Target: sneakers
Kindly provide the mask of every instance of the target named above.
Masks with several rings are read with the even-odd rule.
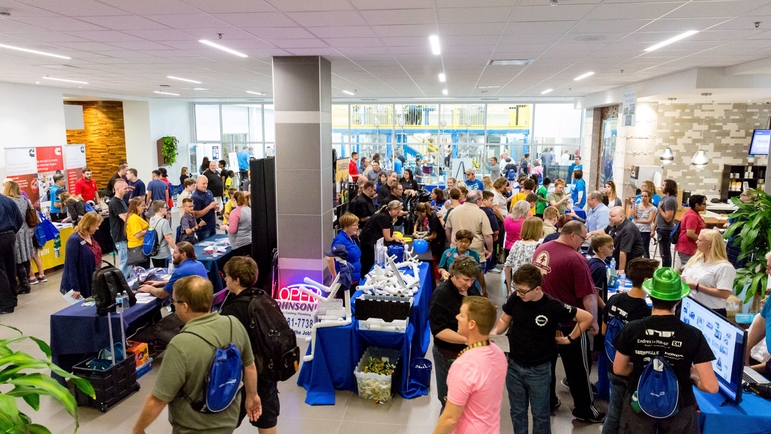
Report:
[[[29,281],[30,285],[37,285],[39,282],[40,281],[36,278],[30,278]]]
[[[500,274],[502,270],[495,268],[491,268],[493,269],[488,270],[488,273],[499,274]]]
[[[42,275],[37,276],[37,280],[40,282],[44,283],[48,281],[47,277],[44,274]]]
[[[592,412],[585,414],[574,409],[571,414],[577,419],[584,422],[591,423],[601,423],[604,421],[606,414],[597,410],[592,407]]]

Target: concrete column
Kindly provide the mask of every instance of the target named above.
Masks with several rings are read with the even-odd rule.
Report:
[[[330,246],[333,238],[333,198],[331,126],[331,64],[328,60],[318,56],[273,57],[273,84],[275,115],[276,151],[276,187],[279,266],[279,282],[282,286],[301,282],[306,276],[322,283],[325,269],[324,250]]]

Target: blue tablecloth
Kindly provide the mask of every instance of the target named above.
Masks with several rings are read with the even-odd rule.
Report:
[[[194,245],[195,251],[199,261],[204,264],[208,274],[209,279],[212,281],[215,295],[224,288],[219,269],[224,266],[224,265],[230,257],[233,249],[228,245],[226,252],[221,255],[223,256],[215,257],[209,254],[204,254],[203,251],[206,247],[199,244]],[[217,234],[205,239],[201,242],[210,241],[215,242],[227,238],[227,234]]]
[[[409,382],[409,365],[412,358],[423,357],[427,351],[431,336],[428,321],[429,302],[433,288],[433,281],[428,263],[421,263],[420,268],[421,285],[416,296],[406,333],[397,333],[360,330],[356,319],[349,325],[317,329],[314,358],[312,361],[303,363],[297,383],[306,389],[307,393],[305,402],[310,405],[335,405],[335,390],[357,391],[356,379],[353,373],[356,366],[367,347],[372,346],[382,348],[399,349],[402,369],[396,392],[408,399],[428,394],[428,390]],[[362,292],[358,291],[352,296],[352,300]],[[307,354],[311,354],[309,346]]]
[[[582,209],[574,206],[573,211],[578,217],[585,220],[587,217],[587,216],[586,212]]]
[[[89,354],[97,352],[103,348],[109,347],[109,330],[106,316],[98,317],[95,306],[84,306],[82,302],[63,309],[51,315],[50,320],[50,345],[52,353],[52,361],[69,372],[73,365]],[[135,305],[124,312],[124,322],[121,326],[119,314],[111,314],[114,342],[121,342],[121,327],[128,330],[139,321],[158,310],[161,305],[160,299],[149,303]]]
[[[771,432],[771,402],[749,392],[742,394],[742,402],[738,405],[728,404],[721,406],[725,399],[722,394],[708,394],[700,391],[694,387],[694,391],[698,405],[701,411],[699,415],[699,424],[702,434],[766,434]]]

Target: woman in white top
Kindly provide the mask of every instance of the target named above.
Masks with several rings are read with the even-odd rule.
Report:
[[[692,288],[691,297],[720,314],[726,317],[726,300],[732,293],[733,285],[737,272],[727,258],[725,241],[720,233],[714,230],[702,230],[697,239],[697,253],[686,263],[682,274],[685,281]]]
[[[530,217],[525,220],[522,226],[520,234],[521,238],[512,245],[504,266],[504,273],[507,291],[507,296],[511,295],[511,281],[513,272],[523,265],[532,263],[532,258],[536,248],[540,245],[540,241],[543,237],[543,220],[537,217]]]
[[[650,254],[649,249],[652,229],[652,225],[656,216],[657,209],[651,202],[651,194],[647,191],[642,191],[641,196],[641,202],[633,206],[632,214],[634,222],[641,234],[645,258],[650,258]]]
[[[508,214],[508,201],[504,194],[508,186],[508,181],[503,177],[498,177],[493,185],[492,191],[494,195],[492,208],[501,223]]]

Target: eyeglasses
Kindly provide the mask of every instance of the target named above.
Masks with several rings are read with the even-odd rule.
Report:
[[[186,302],[178,300],[175,300],[173,297],[171,300],[172,304],[182,304],[186,303]]]
[[[579,236],[582,240],[586,241],[588,237],[588,235],[582,235],[578,233],[573,233],[573,235],[575,235]]]
[[[521,290],[515,286],[514,288],[517,293],[521,296],[524,296],[530,292],[534,291],[536,288],[529,289],[525,291]]]

